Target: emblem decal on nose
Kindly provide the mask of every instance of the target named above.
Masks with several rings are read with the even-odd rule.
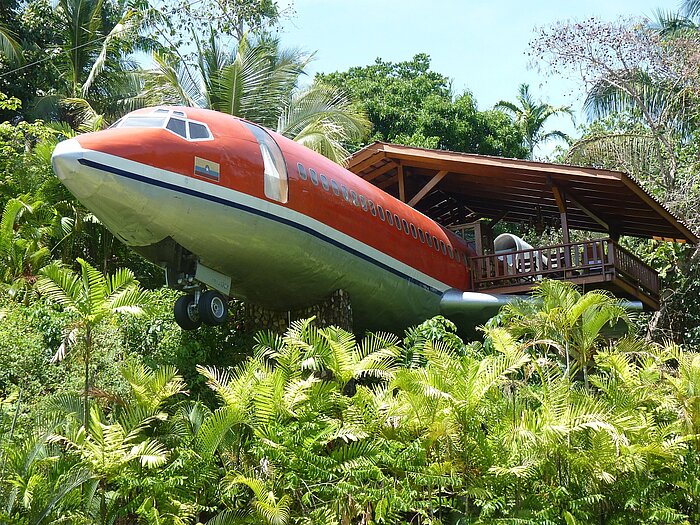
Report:
[[[195,156],[194,159],[194,171],[195,175],[196,175],[210,179],[210,180],[219,181],[220,173],[220,165],[215,162]]]

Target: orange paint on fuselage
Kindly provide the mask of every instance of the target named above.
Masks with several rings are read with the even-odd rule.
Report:
[[[214,136],[213,140],[190,142],[165,129],[141,128],[116,128],[76,137],[83,148],[106,153],[232,189],[300,212],[352,237],[456,289],[471,290],[471,280],[465,259],[476,254],[465,241],[409,206],[328,159],[276,133],[271,133],[283,152],[288,171],[289,189],[288,201],[282,204],[268,198],[264,195],[263,176],[264,166],[259,146],[251,132],[236,118],[220,113],[193,108],[174,108],[184,111],[189,119],[206,123]],[[407,233],[370,212],[369,206],[356,205],[334,192],[331,181],[352,191],[395,215],[445,244],[448,254],[413,237],[411,228]],[[220,164],[219,181],[214,181],[193,175],[194,156]],[[298,163],[304,166],[307,174],[306,181],[299,176]],[[312,168],[319,177],[318,184],[313,184],[309,173]],[[329,186],[325,190],[319,178],[325,175]],[[129,114],[149,114],[153,107]]]

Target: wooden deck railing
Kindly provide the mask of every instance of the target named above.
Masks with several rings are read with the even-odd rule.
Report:
[[[529,282],[535,283],[543,278],[549,278],[567,280],[580,280],[589,276],[588,281],[610,281],[616,278],[622,279],[630,285],[653,298],[658,300],[659,282],[657,273],[638,258],[620,246],[611,239],[598,239],[574,243],[556,245],[475,257],[471,259],[472,278],[475,289],[484,289],[520,286]]]

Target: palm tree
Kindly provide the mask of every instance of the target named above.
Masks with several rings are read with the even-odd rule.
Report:
[[[612,327],[619,321],[629,324],[628,316],[620,301],[604,290],[593,290],[582,295],[572,283],[553,280],[545,280],[534,291],[534,301],[522,301],[511,303],[505,307],[500,315],[500,321],[515,337],[524,338],[534,346],[543,346],[549,349],[553,349],[565,359],[566,374],[568,378],[571,370],[570,356],[575,359],[577,367],[582,371],[586,387],[588,387],[588,367],[599,346],[606,341],[603,330],[606,326]]]
[[[121,0],[109,3],[102,0],[59,0],[54,9],[59,35],[59,43],[54,51],[57,55],[53,62],[63,83],[62,87],[39,100],[36,111],[39,115],[54,118],[61,116],[69,121],[73,128],[88,132],[103,127],[103,122],[138,106],[137,96],[141,88],[137,63],[129,57],[133,51],[152,50],[157,46],[155,40],[141,36],[144,31],[160,18],[158,12],[143,1],[128,2]]]
[[[93,349],[93,336],[95,328],[116,314],[142,315],[149,298],[148,292],[141,288],[132,271],[128,269],[118,269],[114,274],[105,276],[87,262],[79,258],[80,273],[76,273],[56,263],[44,267],[41,272],[42,276],[37,282],[38,291],[67,310],[75,314],[76,320],[69,326],[64,340],[51,361],[56,362],[63,360],[69,348],[80,341],[85,365],[83,424],[87,427],[89,415],[88,398],[90,386],[90,362]]]
[[[494,107],[510,115],[516,125],[522,132],[525,138],[525,145],[529,152],[528,158],[534,159],[534,149],[540,144],[553,139],[560,139],[567,142],[571,139],[565,133],[557,130],[545,133],[544,128],[546,121],[553,116],[564,114],[568,115],[573,119],[573,112],[569,106],[554,106],[534,100],[528,84],[520,84],[516,103],[501,100]]]
[[[215,34],[211,33],[210,38],[204,43],[197,40],[197,61],[191,65],[175,54],[154,54],[155,68],[148,74],[143,98],[155,104],[176,104],[205,107],[250,120],[272,129],[315,150],[337,162],[342,162],[348,154],[345,144],[363,137],[369,130],[370,124],[366,116],[341,90],[316,81],[308,88],[298,89],[298,81],[311,57],[294,50],[282,49],[277,39],[262,38],[254,41],[243,38],[233,53],[226,53]]]

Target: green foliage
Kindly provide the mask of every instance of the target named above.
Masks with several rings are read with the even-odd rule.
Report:
[[[352,68],[345,72],[318,75],[317,79],[344,89],[364,107],[374,127],[370,140],[379,140],[416,146],[512,157],[524,157],[526,153],[522,146],[523,136],[503,113],[490,111],[479,112],[471,94],[467,92],[455,97],[448,78],[430,69],[430,58],[424,54],[418,54],[410,61],[394,63],[377,60],[374,65]],[[361,146],[361,142],[355,142],[355,148]]]
[[[273,129],[339,163],[347,156],[346,144],[353,140],[360,140],[368,133],[369,123],[363,112],[350,100],[342,89],[317,82],[310,87],[299,89],[298,82],[312,56],[281,47],[279,40],[265,37],[256,39],[241,38],[233,52],[227,52],[217,34],[211,30],[208,41],[202,42],[195,37],[197,47],[196,60],[190,61],[175,53],[154,54],[156,68],[147,75],[143,98],[154,104],[178,104],[205,107],[250,120]]]
[[[93,389],[89,423],[84,426],[82,401],[64,392],[45,400],[42,418],[30,429],[2,441],[0,489],[6,519],[28,524],[61,520],[104,523],[230,524],[348,523],[443,522],[616,523],[620,524],[696,522],[700,489],[697,466],[700,455],[699,356],[675,346],[661,347],[630,336],[611,343],[599,337],[598,313],[608,312],[607,321],[618,315],[609,297],[594,292],[582,295],[571,287],[545,283],[528,315],[516,304],[500,317],[500,326],[485,328],[487,346],[465,345],[454,333],[454,325],[439,317],[408,331],[403,345],[394,335],[370,334],[358,343],[351,334],[336,328],[317,329],[310,320],[296,322],[284,335],[258,334],[253,353],[235,366],[199,366],[198,373],[216,398],[205,403],[187,398],[193,384],[170,365],[151,368],[135,361],[122,367],[118,389]],[[533,348],[588,348],[588,384],[561,366],[559,352],[533,352]],[[175,344],[157,336],[143,347],[146,360],[176,359]],[[7,427],[18,398],[11,395],[1,404],[3,428]],[[125,331],[127,342],[134,343],[142,320],[133,318]],[[54,339],[62,322],[40,322]],[[155,302],[155,323],[161,323],[158,302],[171,303],[165,292]],[[207,354],[184,356],[191,362]],[[409,347],[416,359],[405,360]],[[7,311],[13,318],[23,310]]]

